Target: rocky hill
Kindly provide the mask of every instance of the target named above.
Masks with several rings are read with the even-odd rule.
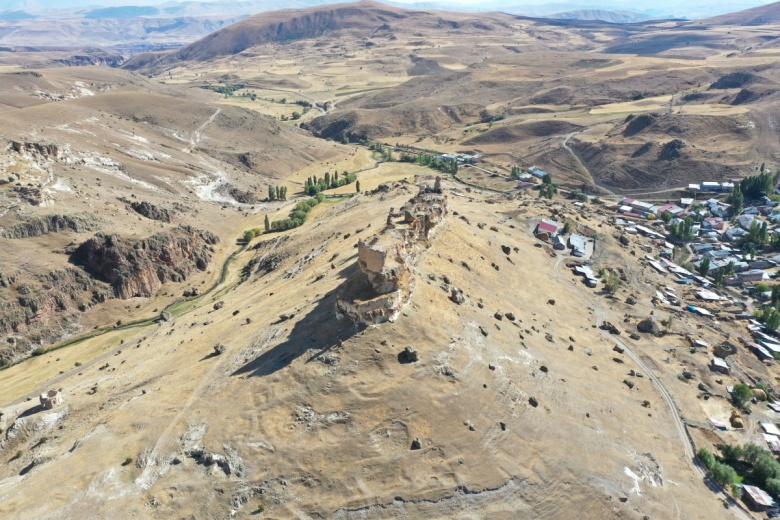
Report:
[[[774,2],[768,4],[740,11],[719,16],[711,17],[702,22],[710,25],[754,25],[775,24],[780,22],[780,2]]]
[[[186,281],[191,272],[196,269],[204,271],[209,265],[214,245],[220,240],[212,233],[196,230],[190,227],[184,226],[168,232],[157,234],[143,240],[127,240],[116,234],[98,234],[75,249],[70,258],[71,262],[82,267],[93,276],[108,283],[113,287],[116,297],[124,299],[153,296],[167,281],[178,282]]]

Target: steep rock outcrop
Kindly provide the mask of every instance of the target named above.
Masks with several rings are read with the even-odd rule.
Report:
[[[95,280],[82,270],[77,268],[68,268],[31,276],[27,273],[20,272],[9,274],[0,272],[0,359],[13,363],[29,355],[35,347],[49,344],[80,330],[79,319],[79,312],[105,301],[113,296],[111,288]]]
[[[218,243],[218,238],[209,232],[197,230],[187,226],[181,226],[169,232],[159,233],[142,240],[124,238],[118,235],[100,233],[82,244],[71,255],[71,262],[82,267],[88,272],[99,279],[111,284],[117,297],[125,299],[137,296],[153,296],[167,281],[182,282],[196,269],[203,271],[208,267],[213,251],[212,245]]]
[[[51,233],[55,233],[66,230],[70,230],[78,233],[95,231],[99,229],[102,224],[102,220],[98,217],[90,213],[78,213],[69,215],[57,215],[55,214],[29,218],[22,222],[14,225],[6,229],[0,229],[0,238],[19,239],[39,236]]]
[[[145,201],[132,201],[130,204],[131,209],[137,213],[149,219],[164,222],[171,222],[172,218],[171,212],[164,208],[161,208]]]

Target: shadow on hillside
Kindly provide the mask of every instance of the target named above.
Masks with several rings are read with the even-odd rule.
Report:
[[[318,359],[342,341],[352,337],[359,329],[348,319],[337,320],[336,315],[337,288],[321,297],[315,307],[295,324],[287,340],[271,348],[235,371],[232,375],[261,376],[267,376],[290,365],[294,360],[304,355],[309,355],[307,363]],[[311,291],[314,292],[316,285],[313,285]]]

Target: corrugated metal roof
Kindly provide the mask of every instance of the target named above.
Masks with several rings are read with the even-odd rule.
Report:
[[[761,427],[766,433],[774,435],[780,435],[780,431],[775,424],[767,421],[760,421],[759,423]]]
[[[743,485],[742,488],[750,497],[753,502],[758,505],[766,507],[770,507],[774,505],[774,501],[768,493],[761,489],[755,486]]]

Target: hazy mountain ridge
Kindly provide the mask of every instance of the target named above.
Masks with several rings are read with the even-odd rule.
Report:
[[[585,10],[569,11],[552,14],[549,18],[557,19],[578,20],[593,20],[604,21],[612,23],[633,23],[646,21],[657,18],[632,11],[589,10]]]

